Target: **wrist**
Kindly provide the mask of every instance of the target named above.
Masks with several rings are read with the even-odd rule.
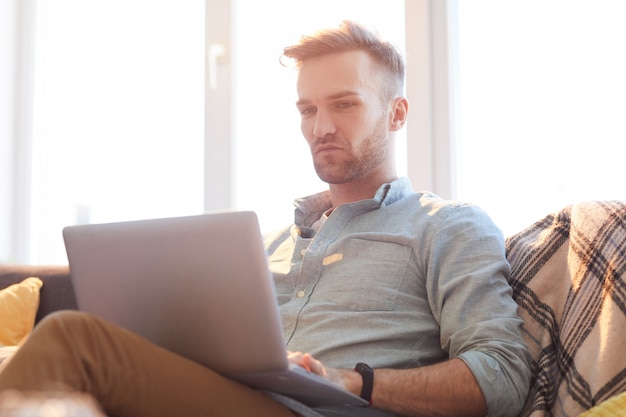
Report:
[[[359,396],[362,388],[362,376],[353,369],[341,369],[342,378],[343,386],[346,390],[358,396]]]

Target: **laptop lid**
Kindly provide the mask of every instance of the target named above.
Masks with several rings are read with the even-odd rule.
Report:
[[[143,336],[154,343],[206,366],[218,372],[254,386],[291,395],[309,404],[364,404],[363,400],[332,384],[319,390],[313,386],[298,387],[300,378],[285,374],[289,369],[276,297],[256,214],[251,211],[214,213],[192,216],[101,224],[70,226],[63,230],[71,276],[79,309],[96,315]],[[318,383],[329,385],[328,381],[318,378]]]
[[[71,226],[63,230],[73,284],[79,309],[94,314],[141,335],[154,343],[194,360],[221,373],[276,370],[286,367],[285,355],[275,353],[284,351],[281,327],[273,288],[256,216],[253,212],[229,212],[194,216],[103,224]],[[259,346],[252,352],[249,346]]]

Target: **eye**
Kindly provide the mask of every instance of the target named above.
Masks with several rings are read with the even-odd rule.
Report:
[[[342,110],[345,110],[353,108],[355,105],[355,103],[353,102],[339,102],[337,105],[338,108]]]
[[[311,115],[315,113],[316,109],[316,108],[311,106],[308,106],[304,107],[299,107],[298,109],[300,113],[303,117]]]

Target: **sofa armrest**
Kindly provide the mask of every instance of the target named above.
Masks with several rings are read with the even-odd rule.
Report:
[[[43,285],[40,291],[40,303],[36,318],[36,323],[47,315],[55,311],[65,309],[77,309],[77,306],[68,266],[38,266],[16,265],[0,265],[0,289],[19,282],[28,277],[33,276],[39,277],[42,281]]]

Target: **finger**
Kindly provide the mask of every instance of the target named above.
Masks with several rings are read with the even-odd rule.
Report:
[[[309,372],[312,372],[310,361],[306,358],[312,356],[299,352],[294,352],[288,351],[287,356],[289,361],[303,368]]]
[[[326,370],[323,364],[319,361],[309,354],[303,354],[302,359],[305,367],[312,372],[319,375],[324,376],[326,375]]]

